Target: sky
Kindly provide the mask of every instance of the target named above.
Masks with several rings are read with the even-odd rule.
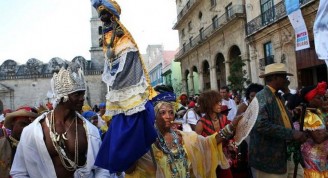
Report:
[[[51,58],[58,57],[70,61],[76,56],[82,56],[90,61],[91,34],[90,29],[91,8],[92,8],[90,0],[0,0],[0,66],[6,59],[12,59],[20,64],[24,64],[29,58],[35,58],[45,63],[50,61]],[[179,47],[178,40],[178,32],[171,29],[176,21],[177,14],[175,4],[175,0],[116,0],[120,5],[122,10],[121,17],[121,21],[133,36],[139,47],[141,53],[145,53],[148,45],[155,44],[162,44],[165,50],[175,50]]]

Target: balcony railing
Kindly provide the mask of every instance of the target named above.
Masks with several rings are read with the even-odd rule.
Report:
[[[197,1],[201,1],[199,0],[188,0],[186,4],[183,8],[178,14],[177,17],[177,21],[175,25],[173,26],[177,26],[177,23],[178,25],[180,21],[184,16],[189,11],[192,6],[193,8],[193,6]]]
[[[247,36],[251,35],[256,32],[268,25],[272,24],[277,21],[287,16],[284,1],[282,1],[280,2],[270,9],[264,12],[260,15],[255,18],[249,22],[248,21],[246,29],[247,35]],[[304,6],[306,4],[316,0],[301,0],[300,3],[301,6]]]
[[[207,27],[196,36],[188,43],[183,46],[176,55],[176,60],[184,54],[188,52],[193,48],[201,43],[207,39],[214,33],[220,29],[223,28],[224,25],[238,17],[244,16],[245,13],[244,6],[240,5],[235,5],[237,6],[233,6],[232,9],[225,13],[219,17]]]

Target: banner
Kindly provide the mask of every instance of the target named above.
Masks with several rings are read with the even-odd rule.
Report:
[[[310,47],[309,37],[307,29],[300,9],[297,10],[288,15],[288,17],[295,31],[295,37],[296,41],[295,48],[296,46],[296,51],[308,48]]]
[[[321,0],[319,5],[317,15],[314,24],[313,30],[314,34],[314,38],[315,48],[318,58],[326,61],[327,67],[328,65],[328,1],[326,0]]]
[[[301,12],[300,7],[299,0],[285,0],[285,3],[286,11],[288,15],[288,17],[295,31],[295,35],[296,43],[295,45],[296,51],[304,49],[311,47],[310,46],[309,40],[308,33],[304,19]]]
[[[288,15],[297,10],[300,8],[299,4],[299,0],[285,0],[285,4],[287,15]]]

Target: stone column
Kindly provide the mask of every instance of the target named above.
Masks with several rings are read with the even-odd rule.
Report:
[[[226,72],[225,79],[225,85],[228,85],[229,81],[228,82],[228,78],[230,75],[230,61],[226,61],[224,62],[225,68],[225,74]]]
[[[188,85],[187,80],[184,76],[182,79],[182,88],[181,93],[187,93],[188,91]]]
[[[214,66],[210,68],[210,78],[211,90],[218,90],[217,77],[216,71],[216,67]]]
[[[201,70],[199,73],[199,91],[201,94],[204,90],[204,86],[203,73]]]

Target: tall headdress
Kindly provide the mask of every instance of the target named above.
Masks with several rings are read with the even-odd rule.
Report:
[[[62,98],[65,103],[68,99],[68,95],[75,92],[80,91],[85,91],[86,89],[85,81],[84,77],[83,72],[80,65],[77,63],[71,63],[67,69],[66,70],[63,66],[58,73],[54,73],[53,77],[51,80],[51,86],[53,94],[54,101],[53,104],[58,104]]]
[[[111,13],[111,14],[115,16],[115,18],[119,19],[120,18],[121,10],[121,9],[117,2],[112,0],[91,0],[91,2],[93,6],[98,12],[98,13],[102,11],[102,10],[106,10]]]

